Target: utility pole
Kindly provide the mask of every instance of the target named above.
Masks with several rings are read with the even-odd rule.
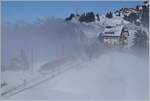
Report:
[[[31,52],[31,69],[32,75],[34,71],[34,67],[33,63],[34,61],[33,56],[34,52],[32,47]]]
[[[62,57],[66,56],[64,54],[65,54],[64,45],[65,44],[64,41],[62,42]],[[64,40],[64,39],[63,39]]]
[[[27,68],[27,58],[25,52],[23,48],[21,48],[20,51],[20,56],[22,60],[23,70],[23,76],[24,74],[23,81],[24,87],[25,89],[26,82],[26,78],[25,71]]]

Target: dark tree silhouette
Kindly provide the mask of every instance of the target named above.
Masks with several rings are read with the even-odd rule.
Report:
[[[92,12],[86,12],[88,13],[84,13],[80,16],[79,21],[82,22],[88,22],[86,23],[91,22],[95,21],[95,14]]]
[[[146,4],[150,1],[144,1],[144,4]]]
[[[80,16],[77,12],[76,16]]]
[[[106,14],[106,17],[109,18],[113,18],[113,16],[112,12],[110,12]]]
[[[139,50],[143,50],[148,49],[148,37],[145,31],[137,30],[137,32],[135,32],[134,36],[135,36],[133,40],[133,44],[135,44],[131,47],[134,49]]]
[[[139,10],[139,6],[137,4],[136,9],[137,10]]]
[[[98,21],[100,21],[100,18],[98,12],[96,15]]]
[[[70,16],[65,19],[65,21],[69,21],[74,17],[76,16],[72,13],[71,12]]]
[[[149,6],[146,6],[144,5],[142,6],[143,10],[142,14],[141,19],[142,24],[146,27],[149,27]]]

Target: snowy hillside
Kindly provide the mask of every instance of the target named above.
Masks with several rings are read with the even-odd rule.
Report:
[[[18,94],[14,96],[10,97],[10,99],[58,99],[56,100],[63,99],[61,100],[70,99],[108,99],[106,100],[113,99],[128,99],[132,100],[141,99],[147,99],[148,97],[148,66],[147,61],[144,60],[133,55],[127,53],[123,53],[113,52],[112,53],[104,54],[97,58],[92,60],[93,61],[83,61],[78,64],[74,65],[70,70],[68,70],[59,76],[55,77],[54,79],[43,82],[43,84],[37,86],[25,91]]]
[[[39,100],[62,100],[71,99],[86,100],[84,99],[93,100],[114,100],[118,99],[129,100],[142,100],[148,99],[148,66],[149,62],[148,58],[149,38],[148,39],[149,31],[147,24],[147,18],[144,20],[147,15],[147,9],[144,5],[143,9],[125,8],[121,9],[115,12],[109,12],[105,15],[94,14],[93,12],[87,12],[79,15],[72,14],[65,19],[59,18],[52,18],[38,19],[34,22],[30,23],[25,22],[11,23],[2,23],[2,46],[1,85],[1,95],[2,99],[15,100],[24,100],[28,99]],[[137,15],[139,16],[135,19],[133,18]]]
[[[99,35],[101,33],[102,33],[107,25],[121,25],[123,24],[124,26],[128,24],[129,23],[121,18],[115,18],[111,19],[105,18],[101,18],[101,20],[99,23],[98,21],[89,23],[81,23],[75,19],[74,20],[73,18],[71,22],[65,22],[61,19],[48,19],[44,21],[38,21],[34,23],[36,24],[25,24],[27,23],[14,25],[12,24],[3,26],[3,28],[2,32],[6,34],[1,37],[3,37],[2,41],[3,41],[2,45],[3,59],[4,64],[9,64],[4,62],[6,62],[10,61],[13,57],[17,57],[19,52],[22,48],[23,45],[24,47],[24,51],[26,51],[26,54],[30,56],[32,48],[34,45],[33,52],[34,50],[34,55],[38,55],[36,59],[33,60],[38,61],[44,60],[45,61],[49,60],[49,58],[55,59],[57,55],[63,57],[62,55],[74,54],[78,54],[80,50],[82,44],[87,44],[89,39],[95,40]],[[58,51],[63,48],[65,50],[63,51]],[[47,57],[47,52],[48,54],[50,50],[51,54],[50,53]],[[6,48],[5,43],[7,43],[7,47]],[[20,29],[21,30],[16,30],[16,29]],[[54,43],[56,44],[54,46],[53,42]],[[28,30],[27,34],[26,30]],[[12,50],[12,46],[14,47]],[[27,58],[31,58],[31,55],[30,57]],[[76,51],[73,50],[76,49]]]

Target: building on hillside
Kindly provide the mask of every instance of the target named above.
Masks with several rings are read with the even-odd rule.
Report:
[[[99,36],[100,41],[102,42],[107,46],[111,46],[109,47],[113,46],[111,47],[116,46],[121,46],[129,44],[128,43],[128,39],[129,33],[127,29],[126,29],[122,26],[106,26],[106,27],[103,33],[100,33]]]

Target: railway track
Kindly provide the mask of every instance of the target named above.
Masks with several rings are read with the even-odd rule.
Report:
[[[74,63],[70,63],[70,65],[68,64],[64,67],[66,68],[59,69],[59,70],[49,74],[45,73],[48,75],[41,75],[37,77],[34,77],[36,78],[30,80],[30,81],[25,82],[21,84],[16,87],[13,88],[6,91],[2,91],[1,94],[1,98],[4,99],[8,99],[10,97],[15,95],[28,89],[30,89],[43,83],[48,81],[49,80],[53,79],[54,78],[59,75],[60,75],[70,69],[76,68],[74,67],[79,64],[81,64],[75,59],[74,58],[72,62]]]

